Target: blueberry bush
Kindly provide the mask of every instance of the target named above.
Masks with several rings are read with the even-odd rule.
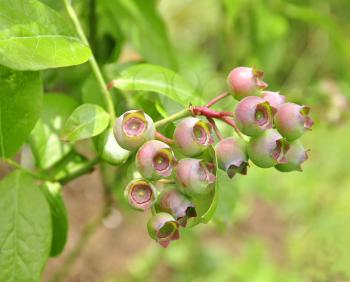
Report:
[[[158,1],[118,0],[2,0],[0,5],[0,157],[9,172],[4,174],[0,182],[0,281],[40,281],[49,258],[61,255],[67,245],[69,221],[63,191],[65,186],[83,176],[99,170],[104,188],[104,206],[73,251],[60,271],[49,279],[62,282],[74,261],[86,244],[90,232],[113,212],[114,206],[126,204],[133,209],[144,214],[147,219],[139,223],[158,248],[166,248],[164,262],[183,272],[182,266],[172,264],[170,248],[187,249],[194,247],[200,228],[213,221],[222,230],[234,222],[232,214],[239,203],[238,188],[244,181],[271,183],[275,177],[289,183],[295,181],[294,172],[301,174],[315,142],[301,143],[301,137],[313,135],[314,122],[310,114],[311,105],[316,105],[316,115],[322,112],[320,102],[302,98],[286,79],[297,76],[302,67],[293,64],[294,55],[285,59],[285,65],[277,65],[284,57],[272,48],[280,44],[289,27],[286,18],[320,24],[325,20],[306,6],[284,1],[272,1],[274,9],[283,9],[284,18],[261,1],[256,1],[256,7],[250,11],[242,1],[218,1],[225,12],[225,26],[217,27],[217,45],[207,47],[208,42],[201,42],[209,51],[196,57],[196,39],[205,29],[196,27],[188,33],[177,31],[188,44],[188,50],[179,51],[179,42],[172,44],[166,22],[160,15]],[[235,14],[241,9],[254,15],[255,23],[250,28],[255,40],[233,44],[229,28],[237,21],[245,21],[245,16]],[[219,255],[229,263],[236,263],[240,269],[226,278],[209,277],[207,281],[233,281],[244,272],[245,265],[221,251]],[[338,41],[346,40],[332,23],[325,23],[340,53],[349,54]],[[242,59],[253,46],[260,46],[256,56],[246,60]],[[192,254],[199,262],[201,256],[216,256],[197,249]],[[252,250],[252,257],[259,256],[254,251],[261,248],[258,241],[246,249]],[[277,273],[268,263],[260,268]],[[282,78],[269,83],[269,74]],[[271,168],[265,176],[256,176],[267,168]],[[206,75],[205,67],[217,70]],[[224,274],[231,274],[223,262]],[[191,274],[176,281],[188,281]],[[335,101],[336,113],[342,112]],[[241,281],[253,281],[244,276]],[[184,262],[191,259],[183,257]]]

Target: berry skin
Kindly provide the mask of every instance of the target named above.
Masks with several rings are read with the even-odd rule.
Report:
[[[180,160],[174,169],[175,178],[182,192],[188,195],[197,195],[208,194],[212,188],[211,184],[215,183],[216,178],[212,171],[213,167],[212,164],[208,164],[201,160],[189,158],[185,158]]]
[[[277,110],[280,106],[286,102],[286,97],[282,95],[279,94],[279,92],[267,91],[263,91],[261,96],[265,101],[269,102],[270,106],[276,109]]]
[[[188,157],[192,157],[197,156],[207,149],[209,145],[213,144],[212,128],[210,124],[206,122],[204,122],[197,118],[192,117],[188,117],[179,122],[175,129],[173,137],[176,145],[181,153]]]
[[[128,202],[131,207],[137,210],[141,210],[142,211],[147,210],[153,206],[157,198],[157,194],[155,188],[150,183],[145,180],[141,179],[137,179],[130,182],[127,186],[124,192],[124,196]]]
[[[286,160],[288,161],[284,164],[279,164],[275,166],[276,169],[282,172],[301,171],[302,171],[301,164],[305,162],[308,158],[307,149],[306,151],[302,144],[299,140],[297,140],[290,143],[290,148],[286,155]]]
[[[239,129],[246,135],[254,137],[259,135],[266,130],[272,128],[273,122],[273,117],[275,113],[275,109],[271,107],[269,103],[261,98],[256,96],[248,96],[242,100],[238,103],[235,112],[235,117],[236,123]]]
[[[196,217],[197,215],[195,207],[193,203],[184,195],[175,189],[169,189],[162,192],[159,196],[158,200],[157,205],[160,211],[169,213],[174,217],[181,226],[185,227],[187,224],[187,220],[192,217]]]
[[[267,168],[272,167],[278,164],[285,163],[287,162],[286,155],[289,149],[289,144],[277,131],[273,129],[269,129],[259,136],[251,139],[249,143],[247,148],[249,157],[254,164],[258,166],[263,168]]]
[[[248,96],[253,95],[257,95],[260,90],[264,89],[268,86],[263,80],[262,82],[263,72],[253,68],[245,67],[237,67],[232,70],[229,74],[227,80],[228,85],[233,92],[233,96],[238,100],[240,100]]]
[[[301,106],[297,104],[293,103],[285,103],[280,106],[275,116],[275,124],[278,131],[289,141],[293,141],[297,139],[303,135],[306,130],[310,130],[313,124],[312,120],[309,116],[310,108],[306,106]]]
[[[108,129],[100,138],[98,144],[98,152],[102,159],[109,163],[113,165],[118,165],[122,164],[128,159],[130,155],[130,151],[124,149],[119,145],[114,137],[112,129]]]
[[[117,119],[114,126],[114,135],[117,141],[124,149],[132,151],[138,148],[147,141],[154,139],[155,135],[155,128],[153,120],[148,115],[141,111],[137,110],[132,110],[125,113],[118,118]]]
[[[148,232],[151,238],[157,241],[161,246],[165,248],[169,245],[172,240],[179,240],[179,229],[178,231],[179,225],[177,221],[176,221],[174,217],[167,213],[162,212],[152,216],[147,225]]]
[[[228,175],[231,179],[237,172],[244,175],[247,173],[248,159],[246,152],[246,146],[244,141],[238,140],[232,137],[230,138],[226,138],[222,140],[215,146],[215,150],[217,158],[219,168],[227,172]]]

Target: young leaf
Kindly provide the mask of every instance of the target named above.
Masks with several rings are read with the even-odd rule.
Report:
[[[119,0],[103,0],[98,2],[103,6],[103,14],[110,18],[113,26],[118,26],[126,38],[130,41],[133,46],[147,61],[177,70],[177,62],[171,45],[168,38],[164,23],[158,13],[156,8],[155,1],[141,1]]]
[[[27,138],[39,118],[42,106],[42,84],[39,72],[22,72],[14,71],[4,67],[0,66],[0,157],[13,157]]]
[[[50,207],[52,223],[53,230],[51,247],[50,256],[55,256],[59,255],[62,251],[65,245],[67,240],[68,230],[68,224],[67,211],[61,193],[61,184],[57,183],[46,182],[42,187],[42,190]]]
[[[64,143],[60,140],[60,133],[66,120],[78,105],[78,104],[74,99],[69,96],[58,94],[49,94],[44,96],[44,107],[40,119],[31,133],[30,138],[30,144],[35,157],[36,158],[37,166],[43,169],[46,169],[50,167],[69,153],[72,149],[72,144]]]
[[[75,36],[62,16],[54,10],[37,0],[12,0],[10,1],[0,1],[0,64],[4,65],[13,69],[22,70],[40,70],[81,64],[85,62],[90,58],[91,54],[89,47],[84,44]]]
[[[73,142],[95,136],[99,134],[107,128],[110,118],[107,112],[101,107],[96,105],[90,104],[83,104],[74,110],[74,112],[70,115],[65,124],[62,133],[62,139],[64,140]]]
[[[15,171],[0,182],[0,270],[0,281],[12,282],[13,281],[40,281],[40,277],[49,255],[51,246],[52,232],[50,210],[44,195],[40,189],[36,185],[32,178],[20,171]]]
[[[171,70],[159,66],[148,64],[138,64],[130,67],[122,71],[117,79],[113,80],[110,85],[125,91],[133,90],[134,91],[149,91],[158,93],[167,97],[186,107],[191,103],[196,104],[200,104],[202,103],[200,95],[195,90],[183,77]]]

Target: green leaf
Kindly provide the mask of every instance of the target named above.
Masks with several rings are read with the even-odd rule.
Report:
[[[20,171],[15,171],[0,182],[0,270],[0,281],[13,282],[21,281],[32,282],[40,281],[40,277],[49,255],[52,235],[50,210],[45,197],[42,192],[37,186],[31,177]]]
[[[30,138],[30,144],[35,157],[36,158],[37,166],[43,169],[46,169],[50,167],[69,153],[72,149],[72,144],[64,143],[60,140],[60,133],[66,120],[78,105],[78,103],[71,97],[60,94],[48,94],[44,96],[44,108],[40,119],[31,133]]]
[[[101,107],[96,105],[90,104],[83,104],[74,110],[74,111],[67,120],[64,126],[62,133],[62,139],[73,142],[95,136],[99,134],[107,128],[110,118],[107,112]]]
[[[59,255],[63,250],[67,240],[68,230],[68,223],[67,212],[61,192],[61,185],[58,183],[47,182],[42,186],[42,190],[50,207],[52,223],[53,232],[52,237],[52,241],[50,255],[55,256]]]
[[[54,10],[42,3],[36,0],[12,0],[10,1],[0,1],[0,63],[13,69],[22,70],[41,70],[51,68],[62,67],[81,64],[85,62],[90,58],[91,54],[89,47],[84,44],[76,37],[63,17]]]
[[[124,70],[120,73],[119,77],[111,82],[111,85],[125,91],[149,91],[158,93],[169,98],[186,107],[190,104],[200,104],[202,103],[200,95],[195,90],[182,76],[166,68],[149,64],[141,64],[132,66]]]
[[[4,67],[0,66],[0,157],[13,157],[27,138],[39,118],[42,106],[42,84],[39,72],[20,72],[11,70]]]
[[[220,192],[220,188],[218,178],[220,172],[218,168],[217,163],[215,151],[211,145],[208,150],[207,154],[209,155],[209,160],[215,164],[215,169],[216,181],[212,190],[210,194],[206,195],[196,196],[198,197],[192,197],[192,200],[195,205],[197,216],[196,218],[191,219],[188,226],[192,227],[200,223],[207,223],[211,220],[215,213],[218,205],[218,201]]]
[[[173,69],[177,69],[177,64],[172,47],[169,41],[164,23],[158,13],[156,8],[155,1],[103,0],[98,2],[103,6],[103,14],[110,18],[113,25],[119,27],[126,38],[130,41],[133,46],[147,61],[165,66]]]

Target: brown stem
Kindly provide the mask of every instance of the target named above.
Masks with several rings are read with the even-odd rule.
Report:
[[[229,92],[225,92],[221,94],[216,97],[209,102],[207,104],[205,107],[209,108],[215,104],[219,101],[225,98],[231,94]]]
[[[230,119],[230,118],[226,116],[224,117],[223,117],[220,119],[229,125],[234,128],[234,129],[239,136],[240,138],[244,139],[244,138],[242,134],[235,123],[234,120]]]

